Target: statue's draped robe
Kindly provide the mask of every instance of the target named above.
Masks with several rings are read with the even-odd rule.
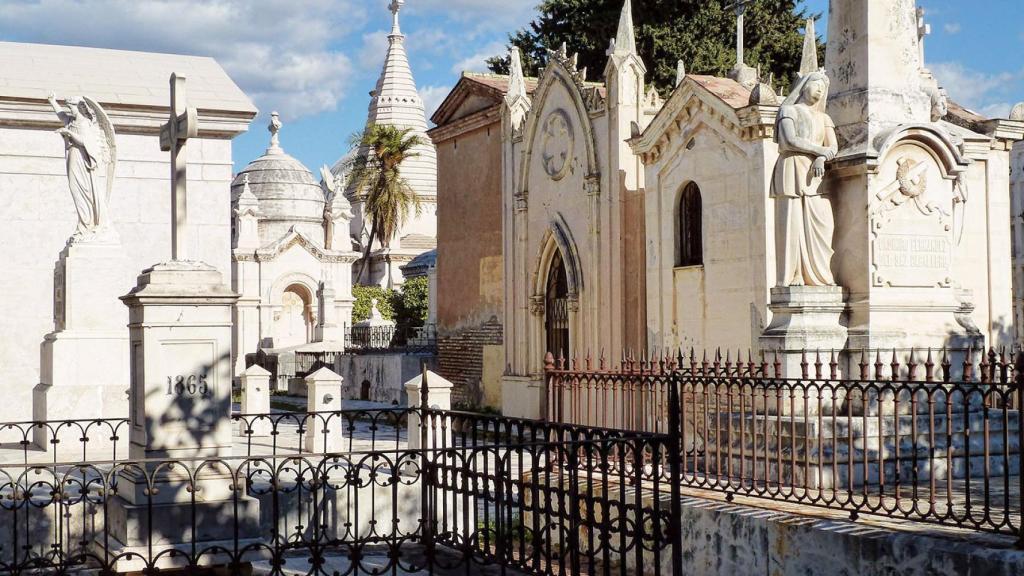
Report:
[[[105,222],[105,211],[106,203],[105,192],[100,189],[97,173],[102,163],[101,147],[96,129],[86,120],[80,119],[68,127],[82,140],[82,146],[75,143],[66,138],[66,154],[67,174],[71,193],[79,218],[79,232],[96,228]]]
[[[805,285],[814,286],[826,286],[836,284],[831,269],[834,218],[831,203],[820,191],[821,179],[813,176],[814,157],[806,153],[789,149],[780,136],[780,157],[775,168],[770,196],[775,199],[777,284],[781,286]],[[819,146],[834,146],[830,136],[834,130],[834,124],[828,115],[803,104],[782,106],[779,110],[779,119],[790,118],[798,138]]]

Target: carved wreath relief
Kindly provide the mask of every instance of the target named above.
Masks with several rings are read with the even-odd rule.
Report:
[[[872,222],[872,273],[874,286],[912,287],[951,286],[952,249],[957,235],[956,227],[962,227],[962,210],[959,215],[960,223],[954,213],[958,191],[952,180],[943,177],[934,159],[925,151],[915,146],[904,145],[894,149],[880,171],[878,180],[881,187],[873,194],[871,210]]]
[[[547,116],[542,125],[541,146],[541,159],[545,172],[554,180],[561,180],[567,174],[571,164],[570,160],[574,143],[574,136],[571,124],[565,112],[561,110],[556,110]]]

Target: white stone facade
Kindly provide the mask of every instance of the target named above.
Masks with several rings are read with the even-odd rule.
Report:
[[[832,268],[842,291],[841,319],[832,331],[801,339],[800,346],[855,349],[897,348],[901,351],[1007,345],[1013,341],[1010,289],[1009,218],[1009,146],[1022,135],[1020,122],[985,119],[952,104],[933,121],[928,104],[931,76],[915,56],[893,70],[892,46],[874,39],[887,17],[915,7],[906,2],[878,12],[845,2],[832,2],[830,29],[858,26],[857,43],[830,51],[826,67],[830,78],[843,77],[830,88],[828,107],[840,133],[841,153],[829,166],[823,183],[835,212]],[[726,80],[687,76],[633,148],[644,157],[647,175],[649,345],[660,348],[762,348],[759,338],[773,323],[771,288],[776,286],[774,202],[768,198],[778,149],[773,140],[777,106],[742,98],[748,93],[739,86],[723,91]],[[680,195],[689,184],[700,190],[703,259],[699,265],[679,266],[677,251],[681,240]],[[917,20],[909,17],[892,24],[904,26],[897,39],[917,56],[919,38],[909,29]],[[886,67],[847,75],[850,62],[886,61]],[[907,94],[908,107],[892,103],[894,94]],[[862,110],[870,111],[871,123],[857,121]],[[871,13],[865,22],[852,15],[864,9]]]
[[[629,4],[627,0],[614,47],[610,50],[604,85],[587,82],[564,47],[551,55],[531,98],[527,98],[515,52],[510,89],[503,112],[503,164],[505,291],[505,363],[508,368],[503,380],[503,411],[506,415],[537,416],[541,401],[543,358],[548,351],[567,356],[570,352],[638,350],[643,346],[643,234],[641,201],[644,175],[640,162],[625,143],[636,126],[645,127],[659,104],[657,94],[645,85],[646,69],[636,52]]]
[[[213,59],[86,48],[0,42],[0,105],[0,259],[6,268],[0,286],[5,297],[1,303],[0,364],[5,367],[4,402],[0,410],[0,421],[31,420],[33,387],[41,382],[40,346],[45,336],[55,330],[54,274],[58,256],[79,222],[68,190],[63,141],[54,131],[62,125],[47,102],[48,91],[62,98],[87,95],[103,106],[115,127],[118,153],[116,180],[110,203],[113,227],[120,239],[126,268],[121,287],[108,296],[123,315],[121,340],[128,346],[127,308],[115,300],[133,287],[135,275],[144,268],[167,259],[170,252],[169,158],[160,148],[159,131],[168,116],[168,76],[175,71],[188,77],[193,91],[192,105],[198,106],[199,135],[188,145],[189,217],[192,228],[190,253],[228,275],[230,268],[230,218],[228,189],[232,173],[231,138],[246,130],[257,110]],[[123,370],[112,366],[102,384],[127,390],[128,382],[112,382]],[[81,399],[79,417],[97,416],[90,399]]]
[[[234,316],[235,370],[240,374],[245,368],[245,356],[261,349],[286,350],[305,349],[340,351],[344,348],[344,328],[352,324],[352,264],[358,256],[352,249],[349,223],[352,217],[351,207],[341,193],[331,193],[335,183],[319,185],[309,170],[282,149],[278,135],[281,125],[275,114],[271,122],[271,143],[266,152],[237,174],[232,185],[234,219],[233,284],[240,296]]]

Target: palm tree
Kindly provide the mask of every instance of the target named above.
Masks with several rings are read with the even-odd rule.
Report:
[[[379,240],[382,247],[387,248],[411,212],[417,214],[420,210],[419,200],[407,182],[400,174],[400,166],[404,160],[418,156],[413,149],[425,143],[419,135],[411,134],[412,129],[380,124],[368,125],[364,132],[353,136],[353,144],[358,146],[360,150],[352,164],[347,185],[356,195],[364,197],[364,216],[372,222],[369,238],[364,248],[363,262],[357,277],[358,283],[367,267],[374,240]]]

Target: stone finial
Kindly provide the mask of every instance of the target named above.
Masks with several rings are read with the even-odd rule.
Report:
[[[399,13],[405,2],[405,0],[392,0],[389,6],[389,9],[392,13],[393,23],[391,33],[391,35],[401,35],[401,32],[399,22]]]
[[[677,66],[675,83],[675,87],[678,87],[682,83],[685,78],[686,74],[685,65],[684,61],[681,59],[677,61]]]
[[[931,25],[926,23],[925,18],[925,9],[920,7],[916,8],[916,17],[918,44],[920,66],[922,70],[926,70],[925,63],[925,37],[931,34]]]
[[[1024,121],[1024,101],[1015,105],[1012,109],[1009,115],[1009,119],[1015,121]]]
[[[806,23],[803,50],[799,73],[801,77],[819,70],[815,26],[813,18],[808,18]]]
[[[271,134],[270,145],[268,149],[268,153],[272,151],[280,151],[279,134],[280,130],[283,125],[279,117],[279,113],[276,111],[271,112],[271,113],[271,118],[268,126],[268,130]]]
[[[778,95],[771,86],[770,79],[768,83],[763,82],[759,82],[751,92],[749,100],[749,105],[779,105]]]
[[[521,59],[521,53],[519,47],[513,46],[509,50],[510,68],[509,88],[505,97],[506,101],[511,102],[517,98],[525,98],[527,94]]]
[[[632,17],[632,11],[631,0],[625,0],[620,15],[617,32],[613,44],[610,49],[613,54],[618,55],[623,55],[636,54],[636,43],[634,25]]]

